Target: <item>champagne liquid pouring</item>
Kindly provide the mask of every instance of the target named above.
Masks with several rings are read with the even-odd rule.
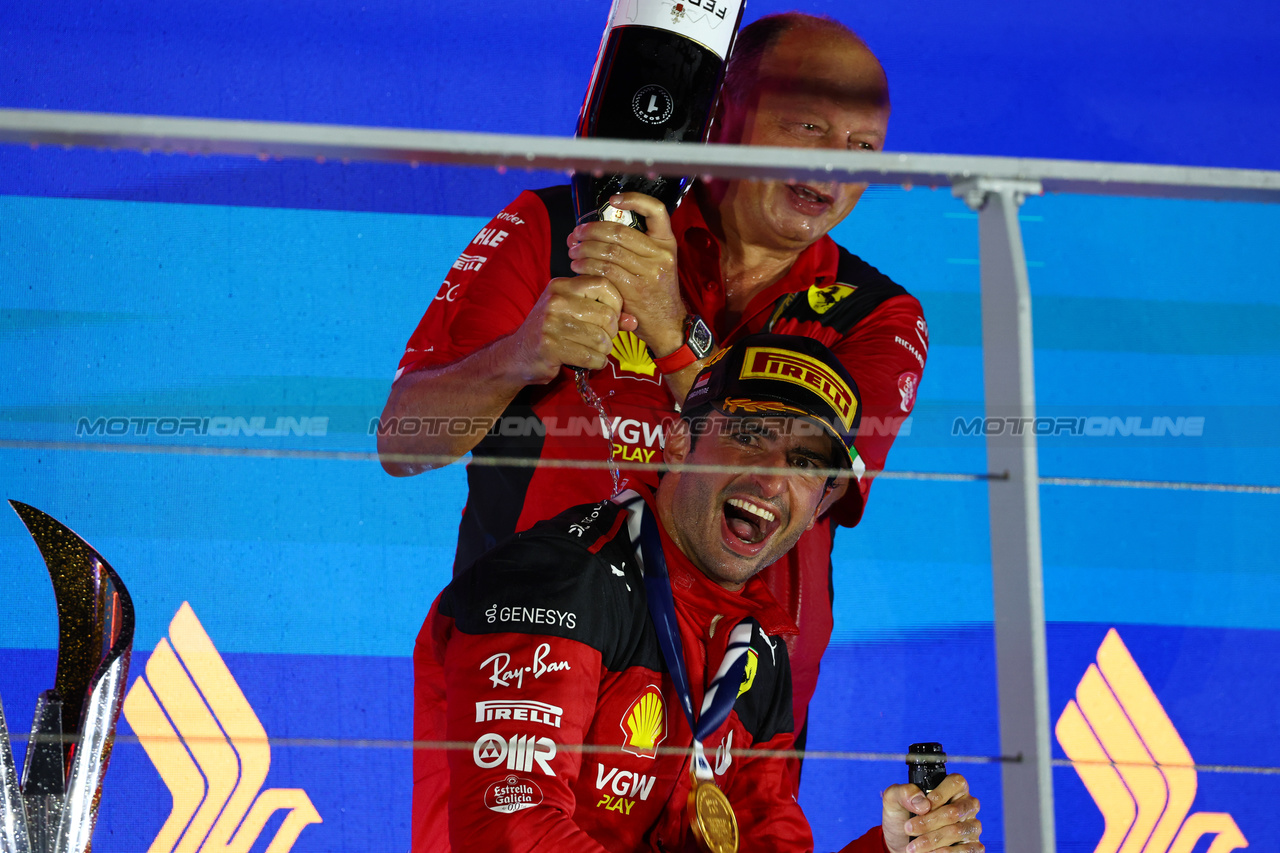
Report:
[[[621,490],[621,473],[616,459],[609,417],[602,401],[589,383],[589,370],[582,368],[574,368],[576,387],[583,402],[597,413],[601,423],[602,435],[605,440],[608,451],[607,461],[613,485],[612,495],[616,496]],[[600,209],[590,211],[578,219],[578,224],[601,220],[617,222],[644,232],[644,219],[631,211],[620,210],[606,203]]]
[[[576,386],[580,396],[585,404],[594,409],[600,418],[602,433],[608,448],[608,455],[607,460],[613,486],[611,496],[615,496],[621,492],[621,474],[615,456],[611,430],[608,415],[603,403],[588,381],[589,371],[583,368],[574,368]]]

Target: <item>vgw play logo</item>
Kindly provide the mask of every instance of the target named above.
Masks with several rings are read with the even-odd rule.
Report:
[[[184,602],[169,625],[169,637],[161,639],[146,663],[145,676],[136,679],[124,701],[124,715],[172,795],[173,808],[146,853],[249,853],[272,814],[281,809],[287,812],[265,853],[288,853],[305,826],[323,821],[303,789],[274,788],[262,791],[271,760],[267,733],[189,604]]]
[[[1055,726],[1057,739],[1104,817],[1105,829],[1094,853],[1191,853],[1203,836],[1216,835],[1206,853],[1225,853],[1249,845],[1230,813],[1190,812],[1197,790],[1197,774],[1191,754],[1115,628],[1109,630],[1097,652],[1097,663],[1090,665]]]

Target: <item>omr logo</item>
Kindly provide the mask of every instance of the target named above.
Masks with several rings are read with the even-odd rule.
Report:
[[[1197,790],[1197,775],[1192,758],[1181,737],[1115,629],[1109,630],[1098,650],[1096,665],[1090,665],[1056,724],[1056,737],[1104,817],[1105,829],[1094,853],[1190,853],[1204,835],[1217,835],[1206,853],[1225,853],[1249,845],[1230,813],[1200,812],[1188,816]]]
[[[189,604],[184,602],[169,625],[169,639],[161,638],[146,664],[145,677],[136,679],[124,701],[124,716],[170,791],[173,803],[171,812],[150,846],[147,853],[248,853],[272,815],[279,810],[288,811],[267,849],[268,853],[288,853],[306,825],[323,822],[304,789],[273,788],[261,792],[270,764],[270,748],[265,730]]]

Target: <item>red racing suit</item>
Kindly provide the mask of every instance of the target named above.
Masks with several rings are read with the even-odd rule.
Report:
[[[449,750],[419,749],[414,752],[413,851],[683,851],[695,849],[685,812],[690,783],[691,734],[661,652],[649,612],[636,545],[644,500],[629,491],[615,500],[576,507],[502,544],[456,577],[435,601],[415,648],[415,740],[454,743]],[[812,850],[811,830],[794,796],[785,761],[753,752],[792,748],[791,687],[786,646],[779,636],[796,629],[757,576],[739,592],[729,592],[702,575],[661,532],[695,708],[722,660],[732,627],[747,619],[754,625],[746,672],[729,718],[703,742],[718,783],[736,810],[743,852]],[[883,841],[878,827],[846,849],[852,853],[882,853]]]
[[[673,214],[672,225],[678,241],[678,270],[682,296],[689,311],[706,319],[722,346],[761,330],[815,337],[833,350],[853,376],[863,397],[862,427],[855,444],[869,471],[800,541],[785,558],[761,576],[801,632],[788,638],[793,670],[795,720],[802,739],[807,708],[832,629],[831,550],[835,524],[854,526],[860,519],[875,471],[881,470],[899,427],[911,411],[927,355],[928,331],[918,300],[826,236],[804,251],[783,279],[756,297],[738,320],[727,316],[718,245],[691,193]],[[452,363],[513,332],[526,319],[551,277],[571,275],[565,242],[574,220],[567,186],[523,193],[479,232],[456,262],[408,344],[397,374]],[[597,414],[582,401],[568,367],[551,384],[526,387],[475,449],[473,455],[601,462],[612,453],[632,481],[656,487],[655,471],[625,470],[627,463],[661,463],[666,428],[676,416],[675,403],[642,342],[632,333],[620,332],[606,368],[591,373],[590,382],[610,416],[612,440],[604,438]],[[460,526],[455,573],[510,534],[611,490],[610,474],[601,468],[468,466],[469,498]],[[382,429],[440,430],[444,423],[379,424]]]

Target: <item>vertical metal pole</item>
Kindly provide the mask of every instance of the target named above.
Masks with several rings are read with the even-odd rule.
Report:
[[[979,213],[985,403],[988,471],[1007,474],[1007,479],[991,481],[988,487],[1000,720],[1001,751],[1022,760],[1002,765],[1005,850],[1009,853],[1054,853],[1056,845],[1052,785],[1037,451],[1036,436],[1031,301],[1017,209],[1026,195],[1041,193],[1039,182],[976,179],[956,185],[953,191]]]

